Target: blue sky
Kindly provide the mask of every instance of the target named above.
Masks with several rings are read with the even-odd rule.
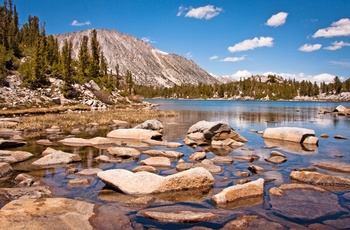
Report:
[[[236,79],[253,75],[271,73],[298,80],[322,81],[331,82],[336,75],[342,80],[350,78],[350,1],[346,0],[219,0],[215,1],[193,0],[69,0],[14,0],[20,17],[20,23],[25,23],[29,15],[38,16],[42,22],[46,23],[47,34],[65,33],[93,28],[99,29],[106,28],[129,34],[146,41],[158,49],[168,53],[175,53],[186,57],[194,61],[208,72],[217,76],[229,76]]]

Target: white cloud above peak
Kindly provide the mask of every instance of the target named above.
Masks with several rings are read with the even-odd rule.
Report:
[[[266,24],[267,26],[276,27],[280,26],[284,24],[285,24],[288,14],[289,13],[284,12],[280,12],[276,14],[271,16],[267,21]]]
[[[344,18],[332,23],[331,26],[323,29],[319,29],[313,36],[315,38],[322,37],[331,38],[329,37],[342,36],[350,36],[350,19],[348,18]]]
[[[242,57],[227,57],[221,60],[223,62],[236,62],[245,60],[245,56],[240,56]]]
[[[299,47],[299,51],[307,52],[311,52],[321,49],[322,45],[320,44],[304,44],[303,46]]]
[[[228,47],[228,50],[233,53],[234,52],[239,52],[249,50],[254,50],[255,48],[264,47],[272,47],[274,38],[270,37],[259,37],[261,38],[256,37],[252,39],[248,39],[236,44],[233,46]]]
[[[182,6],[179,7],[179,12],[178,10],[177,16],[181,16],[182,15],[186,12],[185,17],[189,17],[199,19],[204,19],[209,20],[215,17],[216,16],[218,16],[223,9],[212,5],[205,5],[207,6],[203,6],[195,8],[191,7],[189,8]]]
[[[82,26],[89,25],[92,23],[90,21],[80,22],[76,21],[78,20],[73,20],[73,23],[72,21],[71,26]]]

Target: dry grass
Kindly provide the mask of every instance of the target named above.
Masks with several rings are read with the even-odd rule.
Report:
[[[21,118],[22,122],[17,127],[17,129],[24,130],[39,130],[35,132],[30,132],[26,133],[26,138],[32,138],[37,137],[43,134],[44,130],[52,126],[58,126],[64,132],[68,132],[75,128],[80,128],[85,127],[89,124],[94,123],[98,123],[101,128],[112,125],[114,120],[121,120],[126,121],[132,124],[136,124],[141,123],[149,119],[159,119],[163,117],[170,117],[177,116],[177,113],[173,112],[168,112],[156,110],[145,110],[139,109],[128,108],[124,109],[117,109],[105,111],[93,111],[77,113],[50,114],[46,114],[37,116],[27,116]]]
[[[47,108],[32,108],[24,109],[12,110],[8,110],[0,111],[0,116],[7,116],[20,115],[18,116],[29,114],[38,114],[57,113],[64,112],[68,110],[77,111],[75,110],[86,111],[90,110],[90,108],[89,106],[81,105],[75,105],[73,106],[58,106]]]

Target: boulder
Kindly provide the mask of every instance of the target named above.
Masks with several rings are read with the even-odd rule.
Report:
[[[117,169],[109,170],[102,172],[98,173],[98,177],[106,184],[123,192],[127,194],[135,194],[133,195],[142,194],[152,194],[175,191],[203,188],[208,187],[212,187],[214,183],[214,178],[211,173],[207,170],[199,167],[200,168],[195,168],[164,177],[152,173],[146,172],[142,172],[134,173],[130,171],[122,169]]]
[[[96,156],[95,160],[100,163],[121,163],[122,161],[122,159],[118,158],[110,158],[109,156],[103,155],[101,155],[97,157]]]
[[[254,160],[254,158],[250,156],[232,156],[233,159],[236,160],[249,162],[253,162]]]
[[[255,174],[261,174],[267,171],[263,168],[259,166],[253,165],[252,165],[248,167],[248,170]]]
[[[184,211],[168,212],[146,211],[142,211],[140,214],[145,217],[148,218],[156,220],[161,222],[176,223],[190,223],[207,222],[211,220],[215,219],[219,217],[219,215],[211,213],[212,212],[204,212]]]
[[[231,221],[225,225],[222,229],[223,230],[234,230],[232,229],[238,230],[263,229],[276,230],[280,230],[285,228],[280,224],[275,222],[269,221],[263,218],[259,218],[258,216],[247,216],[243,215],[245,216],[240,216],[236,219]]]
[[[5,176],[11,173],[13,170],[10,164],[5,162],[0,162],[0,178]]]
[[[96,168],[87,168],[89,169],[84,169],[81,171],[77,172],[78,175],[83,176],[96,176],[97,174],[98,173],[103,171],[102,169]]]
[[[107,149],[107,152],[111,155],[118,157],[130,157],[139,158],[140,154],[140,153],[137,149],[126,147],[111,147]]]
[[[142,153],[150,156],[161,156],[171,158],[180,158],[184,156],[184,154],[176,151],[172,151],[158,150],[145,150],[147,151],[143,151]]]
[[[278,151],[273,150],[272,152],[271,150],[270,156],[280,156],[286,158],[286,156],[282,153]]]
[[[206,159],[201,162],[195,163],[193,166],[193,168],[198,167],[202,167],[206,169],[210,172],[213,173],[220,173],[222,172],[222,168],[219,166],[215,165],[212,161]]]
[[[81,157],[77,154],[72,154],[61,151],[57,151],[50,154],[46,155],[32,163],[32,165],[39,166],[49,166],[59,164],[67,164],[69,163],[81,161]]]
[[[170,167],[171,165],[171,160],[169,158],[165,157],[150,157],[144,160],[141,160],[140,163],[142,165],[146,165],[158,167]]]
[[[179,171],[184,171],[189,169],[194,165],[193,163],[183,162],[179,162],[176,166],[176,170]]]
[[[238,171],[234,172],[234,175],[237,177],[249,177],[250,176],[249,172],[245,172]]]
[[[91,183],[90,182],[87,178],[74,178],[76,179],[69,180],[67,184],[67,186],[71,187],[82,186],[87,186]]]
[[[235,202],[239,200],[250,198],[259,197],[263,197],[264,187],[264,179],[260,178],[259,179],[244,184],[240,184],[228,187],[223,190],[219,193],[213,196],[211,199],[214,204],[219,205],[225,204],[231,202]]]
[[[265,161],[276,164],[281,164],[287,161],[288,160],[284,157],[280,156],[272,156],[270,157],[265,159]]]
[[[156,131],[160,133],[163,133],[163,126],[161,122],[157,120],[153,119],[152,120],[148,120],[139,125],[138,125],[133,128],[138,129],[143,129]]]
[[[0,150],[0,162],[5,162],[10,163],[10,164],[19,162],[24,161],[28,159],[33,156],[33,154],[25,151],[16,151]]]
[[[137,172],[145,171],[156,174],[158,173],[158,171],[155,167],[146,165],[141,165],[143,166],[138,166],[133,169],[132,172],[136,173]]]
[[[94,204],[81,201],[64,198],[42,198],[40,199],[22,199],[13,201],[5,205],[0,211],[0,226],[6,226],[7,229],[72,229],[93,229],[89,220],[94,214]]]
[[[302,143],[309,137],[314,137],[309,139],[305,142],[308,144],[313,144],[317,145],[318,143],[318,138],[315,137],[315,132],[314,130],[296,127],[279,127],[275,128],[269,128],[265,129],[263,136],[263,138],[270,139],[293,142]]]
[[[196,152],[190,155],[189,158],[190,160],[195,161],[200,161],[206,158],[206,152],[200,151],[202,152]]]
[[[96,91],[100,91],[101,89],[99,86],[94,80],[90,80],[89,82],[89,86],[90,85],[92,90]]]
[[[211,159],[210,159],[213,163],[218,164],[231,164],[235,161],[234,160],[232,156],[217,156],[215,157]]]
[[[36,143],[36,144],[40,145],[49,146],[53,145],[53,144],[50,140],[46,139],[39,139],[41,140],[37,140]]]
[[[195,141],[201,140],[205,142],[206,141],[219,140],[232,139],[236,141],[243,142],[247,142],[247,139],[237,133],[228,123],[220,121],[216,122],[200,121],[190,127],[187,133],[188,133],[187,139],[188,138]]]
[[[325,174],[315,172],[303,171],[292,171],[290,175],[290,179],[305,183],[316,185],[334,186],[343,187],[350,187],[350,179],[345,178],[337,176],[332,176]]]
[[[346,107],[342,105],[338,105],[333,111],[334,112],[343,112],[347,111],[347,108]]]
[[[136,139],[140,140],[155,139],[161,139],[162,135],[159,132],[150,130],[142,129],[118,129],[112,131],[107,134],[107,137],[111,138],[128,139]]]
[[[33,177],[30,175],[24,173],[20,173],[22,174],[17,175],[14,180],[14,184],[15,183],[17,187],[30,187],[35,181],[34,177]]]
[[[27,143],[25,142],[13,140],[6,140],[0,139],[0,149],[12,148],[24,146]]]
[[[275,187],[271,188],[269,192],[271,196],[272,195],[278,195],[280,196],[284,194],[284,191],[293,190],[302,190],[313,191],[323,193],[327,193],[328,191],[319,187],[313,185],[305,184],[291,183],[293,184],[283,184],[278,187],[279,188]]]
[[[33,186],[31,187],[10,188],[0,188],[0,196],[2,200],[10,201],[13,200],[29,198],[37,199],[40,198],[50,197],[52,194],[48,186]]]

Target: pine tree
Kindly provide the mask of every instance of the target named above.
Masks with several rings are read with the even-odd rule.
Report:
[[[97,33],[95,29],[92,31],[91,44],[91,56],[89,74],[90,72],[90,77],[93,79],[98,79],[100,72],[100,49],[99,44],[97,38]]]
[[[87,80],[88,79],[89,71],[89,66],[90,62],[89,61],[90,57],[88,47],[88,36],[84,36],[80,47],[79,54],[79,62],[78,72],[79,80],[82,82]]]

